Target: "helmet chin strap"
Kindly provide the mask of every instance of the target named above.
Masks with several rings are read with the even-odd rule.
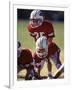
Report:
[[[35,26],[31,25],[32,28],[36,28],[40,26]]]

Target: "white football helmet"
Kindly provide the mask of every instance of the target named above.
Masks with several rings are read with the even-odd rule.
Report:
[[[45,58],[48,54],[48,41],[46,37],[45,36],[41,36],[43,37],[38,38],[36,42],[36,53],[39,58]]]
[[[41,10],[34,10],[31,12],[30,19],[30,24],[31,24],[33,28],[35,28],[41,25],[42,25],[44,18],[42,13]]]

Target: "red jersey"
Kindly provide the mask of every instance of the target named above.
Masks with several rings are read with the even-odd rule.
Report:
[[[44,59],[46,58],[39,58],[36,53],[36,51],[33,55],[33,59],[35,60],[35,63],[39,63]]]
[[[35,60],[34,63],[35,61],[35,65],[37,68],[42,67],[43,67],[45,60],[45,58],[39,58],[36,53],[36,51],[33,55],[33,60]]]
[[[21,52],[20,56],[18,58],[18,64],[24,65],[29,64],[32,62],[33,62],[32,54],[30,50],[28,49],[23,49]]]
[[[49,57],[54,54],[56,53],[54,52],[60,52],[60,48],[53,42],[49,45],[48,46],[48,57]]]
[[[34,28],[29,24],[28,27],[28,31],[29,31],[31,36],[34,37],[35,41],[40,37],[42,36],[46,36],[47,38],[50,37],[54,37],[55,35],[54,34],[54,30],[52,24],[46,21],[44,21],[41,26]]]

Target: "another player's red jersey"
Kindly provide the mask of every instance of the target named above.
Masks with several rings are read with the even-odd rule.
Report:
[[[31,64],[29,63],[33,62],[32,54],[30,50],[28,49],[22,49],[20,56],[19,58],[18,56],[18,65],[22,65]]]
[[[54,54],[56,53],[54,52],[60,52],[60,48],[53,42],[48,46],[48,57],[49,57]]]
[[[36,51],[33,55],[33,59],[35,60],[35,66],[38,67],[36,68],[43,67],[45,60],[45,58],[39,58],[36,53]]]
[[[30,23],[28,26],[28,31],[29,31],[31,36],[34,37],[35,41],[40,37],[42,36],[46,36],[47,38],[50,37],[54,37],[55,35],[54,34],[54,30],[52,24],[46,21],[44,21],[41,26],[34,28],[33,28]]]
[[[44,58],[39,58],[36,53],[36,51],[33,56],[33,57],[36,63],[39,63],[46,58],[48,59],[51,55],[52,56],[55,52],[59,52],[60,50],[58,46],[54,43],[50,43],[52,44],[48,46],[48,55]]]

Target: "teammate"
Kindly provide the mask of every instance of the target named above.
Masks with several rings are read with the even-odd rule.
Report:
[[[36,42],[36,47],[35,51],[33,55],[33,59],[35,60],[35,70],[36,68],[39,76],[40,74],[40,72],[43,67],[47,57],[48,53],[48,45],[47,38],[45,36],[41,36],[43,37],[38,38]]]
[[[17,65],[18,67],[17,71],[18,69],[17,73],[18,72],[23,69],[26,69],[27,71],[27,73],[25,79],[27,80],[31,80],[34,75],[34,66],[32,65],[33,61],[32,54],[30,50],[28,49],[22,49],[21,47],[21,43],[19,41],[17,44]]]
[[[61,65],[61,61],[60,60],[56,60],[58,59],[60,50],[58,46],[53,42],[53,38],[55,37],[53,25],[48,21],[44,19],[44,16],[42,12],[40,11],[42,10],[33,10],[31,13],[30,17],[30,21],[28,26],[28,30],[31,36],[33,37],[36,42],[38,38],[42,36],[46,36],[48,40],[48,48],[49,50],[48,51],[50,55],[48,56],[49,58],[48,59],[48,72],[49,76],[53,76],[51,74],[51,66],[52,68],[50,60],[49,59],[52,58],[54,62],[54,59],[56,63],[57,62],[60,64],[56,67],[59,68]]]

